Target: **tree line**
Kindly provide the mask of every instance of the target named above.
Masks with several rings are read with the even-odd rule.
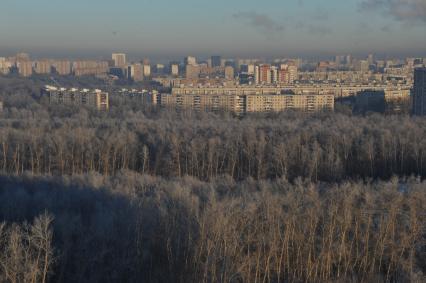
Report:
[[[21,174],[27,171],[36,174],[70,175],[96,172],[106,175],[112,175],[121,170],[128,170],[167,177],[193,176],[202,180],[208,180],[226,174],[239,181],[251,177],[259,180],[263,179],[286,178],[290,180],[300,177],[318,181],[338,182],[348,179],[388,179],[394,175],[426,177],[426,119],[406,116],[354,116],[337,113],[324,113],[313,115],[290,113],[241,117],[234,117],[229,114],[195,113],[191,112],[175,113],[152,109],[148,111],[115,108],[110,113],[101,113],[88,109],[57,107],[35,104],[33,108],[6,108],[0,118],[0,171],[12,174]]]
[[[256,181],[252,179],[236,183],[232,178],[224,177],[205,182],[189,177],[168,180],[158,177],[123,171],[111,177],[94,174],[69,177],[35,177],[28,175],[17,177],[0,176],[0,218],[5,221],[0,226],[0,282],[292,282],[421,282],[425,272],[425,224],[426,198],[425,184],[417,179],[399,180],[394,177],[391,181],[368,184],[362,182],[345,182],[339,185],[316,183],[300,179],[292,183],[284,179],[272,181]]]

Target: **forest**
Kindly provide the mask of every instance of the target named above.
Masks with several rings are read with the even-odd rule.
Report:
[[[0,121],[0,282],[330,282],[425,282],[426,269],[426,118],[378,114],[354,115],[342,106],[336,112],[311,114],[292,112],[252,115],[237,117],[227,113],[172,112],[145,105],[134,99],[124,101],[111,96],[110,111],[102,113],[90,108],[53,105],[39,95],[38,84],[33,82],[6,84],[0,82],[0,100],[5,102]]]

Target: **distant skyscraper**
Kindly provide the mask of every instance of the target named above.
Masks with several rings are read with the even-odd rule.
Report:
[[[109,69],[109,65],[107,61],[103,61],[83,60],[77,60],[79,61],[74,61],[71,68],[72,72],[75,76],[84,76],[89,75],[102,76],[106,75]]]
[[[162,64],[156,64],[155,67],[155,73],[158,74],[163,74],[164,72],[165,66]]]
[[[186,78],[189,79],[198,79],[200,74],[200,66],[191,64],[187,64],[186,67]]]
[[[30,57],[29,54],[25,53],[20,53],[16,54],[16,62],[25,61],[30,61]]]
[[[347,65],[351,65],[352,63],[352,55],[347,55],[346,58],[346,63]]]
[[[294,81],[298,80],[298,67],[296,66],[289,66],[288,69],[289,75],[289,79],[288,83],[292,84],[293,82],[294,84]]]
[[[278,71],[278,76],[277,81],[281,83],[289,84],[293,84],[296,79],[297,81],[298,77],[298,67],[294,65],[282,64],[281,63],[280,68]]]
[[[50,60],[40,60],[35,62],[35,72],[38,74],[50,74],[51,72],[51,64]]]
[[[272,66],[271,69],[271,83],[277,83],[279,79],[278,76],[278,68],[274,66]]]
[[[376,65],[378,69],[382,69],[384,68],[386,63],[385,62],[384,60],[378,60],[376,63]]]
[[[187,56],[186,58],[185,56],[184,63],[186,65],[196,65],[197,63],[196,58],[192,56]]]
[[[17,61],[17,66],[19,74],[24,77],[28,77],[32,75],[32,62],[30,61],[19,61],[18,63]]]
[[[226,66],[228,67],[225,67],[225,78],[229,80],[233,80],[234,78],[234,68],[230,66]]]
[[[335,62],[336,66],[340,66],[342,64],[343,60],[343,56],[336,56],[335,58]]]
[[[369,54],[368,57],[368,61],[369,65],[373,65],[375,62],[374,54]]]
[[[12,63],[9,61],[5,59],[7,58],[1,57],[0,58],[0,74],[9,74],[10,70],[11,66],[12,68]]]
[[[151,66],[147,64],[144,64],[143,67],[143,73],[144,77],[148,77],[151,76]]]
[[[369,70],[369,65],[370,65],[368,61],[369,60],[362,60],[358,61],[358,64],[356,64],[357,71],[366,72],[370,71]]]
[[[122,68],[126,66],[126,54],[122,53],[113,53],[112,55],[112,59],[114,63],[114,67]]]
[[[128,74],[130,78],[131,79],[136,82],[142,81],[144,77],[143,72],[143,67],[141,63],[137,63],[129,66],[128,69],[129,69]]]
[[[52,63],[52,71],[55,72],[60,75],[69,75],[71,72],[71,62],[67,60],[54,60]]]
[[[415,70],[414,75],[413,101],[413,114],[416,115],[426,115],[426,68],[420,68]]]
[[[241,73],[245,73],[247,74],[254,75],[255,71],[255,65],[251,64],[242,64],[240,67],[240,69]]]
[[[172,76],[178,76],[179,74],[179,65],[177,64],[171,64],[170,67],[170,72]]]
[[[271,83],[271,66],[266,64],[259,66],[259,83],[262,84],[267,84]]]
[[[260,67],[256,65],[255,68],[254,77],[254,81],[256,85],[260,83]]]
[[[222,59],[221,56],[212,56],[211,59],[211,66],[214,67],[221,67],[222,63]]]

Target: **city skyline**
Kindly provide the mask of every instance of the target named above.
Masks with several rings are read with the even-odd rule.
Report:
[[[426,2],[419,0],[352,0],[348,1],[326,0],[311,0],[269,1],[267,5],[258,1],[245,1],[243,5],[234,2],[226,3],[222,0],[212,1],[189,0],[180,2],[166,0],[156,1],[147,0],[139,1],[130,0],[121,2],[105,1],[93,1],[86,3],[80,0],[71,2],[59,1],[50,4],[48,0],[32,1],[24,0],[18,1],[5,0],[3,6],[7,12],[0,19],[0,37],[2,41],[0,53],[13,53],[18,50],[31,53],[38,57],[103,57],[114,51],[126,52],[130,57],[177,58],[186,54],[201,56],[220,54],[224,56],[261,56],[265,57],[282,56],[330,56],[334,54],[362,54],[375,53],[382,56],[425,56]]]

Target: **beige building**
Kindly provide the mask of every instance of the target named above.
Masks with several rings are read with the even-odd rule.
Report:
[[[93,107],[101,111],[105,111],[109,109],[109,94],[100,90],[79,89],[75,88],[68,89],[64,88],[58,88],[50,86],[46,86],[43,90],[43,94],[48,95],[51,104],[76,105],[84,105],[88,106]]]
[[[113,53],[112,55],[112,59],[114,63],[114,67],[123,68],[125,67],[127,63],[126,62],[126,54],[122,53]]]
[[[81,61],[74,61],[72,65],[72,72],[75,76],[94,75],[96,76],[101,75],[106,75],[109,69],[108,62],[104,61],[83,60]]]
[[[70,75],[71,71],[71,62],[68,60],[55,60],[53,61],[52,62],[52,70],[58,74],[61,75]]]
[[[232,66],[229,66],[225,67],[224,71],[225,75],[225,79],[229,80],[233,80],[235,76],[234,68]]]
[[[336,98],[341,97],[355,96],[359,93],[367,90],[396,92],[400,92],[402,91],[406,93],[410,91],[411,87],[408,85],[393,86],[387,85],[356,85],[310,84],[302,84],[300,85],[265,86],[235,86],[231,87],[217,86],[189,87],[185,86],[172,88],[172,94],[194,94],[203,95],[214,94],[221,95],[219,94],[232,95],[247,95],[270,94],[283,94],[291,92],[302,95],[310,94],[327,95],[334,95]]]
[[[196,65],[187,64],[185,68],[186,68],[186,79],[195,79],[199,78],[200,73],[201,71],[200,66]]]
[[[177,64],[172,64],[170,67],[171,75],[174,76],[178,76],[179,74],[179,65]]]
[[[187,65],[196,65],[197,63],[197,61],[195,57],[192,56],[188,56],[184,58],[184,64]]]
[[[31,61],[18,61],[17,64],[18,71],[19,75],[23,76],[24,77],[28,77],[32,75],[33,71],[33,65]]]
[[[35,66],[34,69],[35,73],[40,74],[50,74],[51,72],[51,68],[52,66],[51,61],[46,59],[47,60],[39,60],[35,62]]]
[[[136,63],[131,65],[130,65],[128,69],[129,71],[128,73],[130,78],[137,82],[143,81],[144,78],[143,67],[141,63]]]
[[[329,111],[334,110],[334,96],[330,95],[319,95],[313,94],[311,95],[247,95],[246,98],[245,112],[278,112],[288,110],[300,110],[308,112]]]
[[[164,107],[168,107],[178,109],[193,109],[197,111],[220,111],[220,110],[233,112],[238,113],[244,112],[244,106],[245,100],[244,96],[230,95],[210,95],[206,96],[194,95],[181,95],[161,94],[159,99],[160,105]]]
[[[302,95],[280,94],[243,94],[239,95],[235,94],[211,94],[207,95],[193,94],[162,94],[160,100],[163,107],[173,107],[177,109],[188,109],[214,111],[223,110],[238,113],[265,112],[278,112],[288,110],[299,110],[308,112],[325,111],[330,111],[334,110],[334,96],[330,95]]]
[[[0,58],[0,74],[6,75],[10,73],[10,68],[12,67],[12,63],[8,60],[5,59],[7,58],[1,57]]]
[[[24,53],[20,52],[22,53],[17,53],[15,57],[16,58],[16,62],[25,61],[30,61],[30,55],[28,53]]]
[[[143,76],[146,77],[150,77],[151,75],[151,66],[148,64],[144,63],[143,66]]]

